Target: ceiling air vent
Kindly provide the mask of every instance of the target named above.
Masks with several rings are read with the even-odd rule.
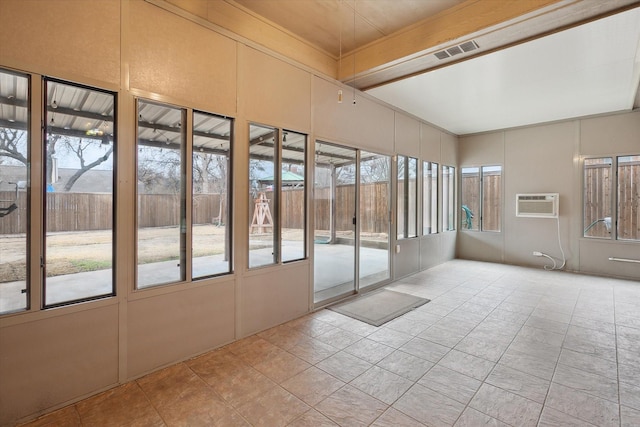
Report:
[[[476,42],[472,40],[461,44],[459,45],[460,49],[466,53],[474,50],[478,48],[478,46]]]
[[[479,45],[474,41],[472,40],[449,48],[445,50],[439,51],[434,54],[439,60],[443,60],[459,54],[466,53],[478,49]]]
[[[449,55],[453,56],[464,52],[462,50],[459,46],[454,46],[446,50]]]

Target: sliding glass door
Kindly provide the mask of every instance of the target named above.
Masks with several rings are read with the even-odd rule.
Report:
[[[357,162],[355,149],[320,142],[316,142],[315,161],[315,219],[314,242],[314,302],[328,301],[356,292],[355,274],[356,250],[355,228],[356,216],[356,184]]]
[[[390,278],[390,242],[389,238],[390,222],[390,176],[391,161],[390,157],[323,142],[316,142],[315,161],[315,188],[314,273],[314,303],[323,304],[357,292],[361,289],[382,283]]]

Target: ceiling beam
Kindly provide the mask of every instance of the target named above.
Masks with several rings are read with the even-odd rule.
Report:
[[[28,107],[28,104],[26,100],[20,99],[13,97],[4,97],[0,96],[0,104],[10,105],[11,106],[24,107]]]
[[[407,28],[375,41],[343,56],[338,74],[341,81],[348,82],[354,77],[354,70],[356,77],[398,65],[438,46],[496,26],[545,8],[557,8],[565,6],[569,3],[576,3],[576,0],[539,0],[517,1],[481,0],[468,0],[460,4],[421,21]]]

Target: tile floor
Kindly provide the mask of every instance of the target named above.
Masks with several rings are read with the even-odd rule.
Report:
[[[640,426],[640,283],[461,260],[455,260],[392,284],[389,288],[433,299],[429,303],[378,328],[324,309],[149,375],[40,418],[28,426],[58,425],[109,426],[431,426]]]

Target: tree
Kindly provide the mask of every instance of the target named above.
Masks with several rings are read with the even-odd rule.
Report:
[[[181,154],[180,150],[147,146],[139,148],[138,161],[138,181],[144,184],[146,193],[155,194],[169,193],[180,194],[182,186],[181,175]]]
[[[95,140],[83,140],[83,138],[72,138],[77,140],[77,144],[74,144],[69,137],[63,137],[62,142],[68,152],[73,152],[77,157],[81,166],[68,180],[65,184],[64,191],[69,192],[78,179],[88,171],[107,161],[113,152],[114,144],[110,144],[105,154],[87,164],[88,148],[97,143]],[[55,142],[49,142],[48,146],[51,149]],[[47,157],[47,164],[49,165],[50,154]],[[49,138],[55,137],[59,135],[50,135]]]
[[[4,162],[5,158],[10,158],[26,166],[27,162],[26,154],[27,152],[27,144],[26,133],[24,130],[7,128],[5,127],[0,127],[0,163]]]
[[[74,137],[53,133],[47,133],[45,154],[47,173],[47,183],[51,183],[51,173],[54,168],[54,160],[58,154],[71,157],[70,161],[80,166],[64,185],[64,191],[69,192],[81,176],[90,170],[107,161],[113,152],[114,146],[111,142],[107,151],[96,158],[97,149],[96,145],[102,146],[102,140],[90,138]],[[4,162],[6,157],[26,166],[28,162],[27,155],[27,134],[25,130],[0,127],[0,163]]]

